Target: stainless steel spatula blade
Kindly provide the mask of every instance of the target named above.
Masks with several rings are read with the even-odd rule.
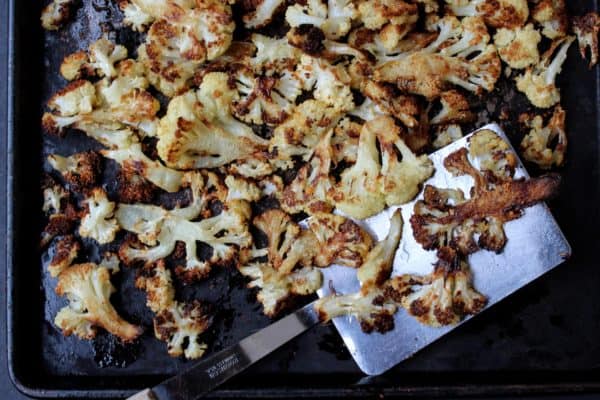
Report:
[[[526,209],[522,217],[504,224],[508,240],[505,249],[499,254],[484,250],[472,254],[468,259],[473,275],[475,289],[489,298],[487,308],[563,262],[571,254],[571,249],[555,220],[545,204],[538,204]],[[367,334],[362,332],[360,325],[354,317],[338,317],[333,321],[354,359],[362,371],[369,375],[381,374],[454,329],[461,324],[437,328],[424,325],[401,309],[395,314],[395,329],[384,334],[376,333]],[[408,273],[423,275],[431,273],[436,258],[435,251],[426,251],[415,241],[409,221],[416,201],[422,198],[422,194],[412,202],[400,207],[405,222],[401,242],[394,260],[392,276]],[[463,147],[467,147],[469,138],[478,131],[485,129],[492,130],[510,143],[498,125],[490,124],[430,155],[435,167],[435,174],[426,183],[442,188],[456,188],[468,193],[473,184],[472,178],[467,176],[454,177],[444,168],[443,161],[449,154]],[[354,293],[361,289],[354,269],[338,266],[332,266],[323,270],[325,284],[317,293],[321,297],[331,294],[332,289],[341,294]],[[356,221],[380,241],[388,234],[390,217],[398,207],[393,207],[363,221]],[[514,177],[529,177],[519,159]]]

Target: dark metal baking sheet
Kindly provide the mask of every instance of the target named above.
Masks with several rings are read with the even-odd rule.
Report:
[[[560,197],[550,204],[573,249],[573,258],[565,264],[423,351],[383,376],[365,380],[331,326],[320,326],[290,344],[211,396],[216,397],[312,397],[363,396],[379,394],[431,395],[573,391],[600,390],[600,276],[596,251],[600,244],[598,203],[600,199],[598,107],[599,69],[590,72],[573,49],[561,76],[570,142],[568,164],[564,169],[564,183]],[[39,125],[44,100],[64,83],[57,75],[58,64],[64,54],[85,47],[107,27],[102,22],[113,18],[114,3],[109,0],[84,1],[73,24],[63,31],[46,35],[38,28],[41,3],[11,0],[11,11],[9,131],[7,154],[8,172],[7,277],[9,364],[12,379],[22,392],[38,397],[119,397],[155,383],[185,366],[184,362],[167,357],[161,344],[146,335],[138,345],[124,349],[103,335],[93,344],[62,336],[52,324],[52,316],[59,305],[42,271],[37,244],[41,222],[39,216],[40,197],[38,184],[42,167],[40,162],[44,141]],[[235,274],[224,269],[215,278],[215,286],[198,289],[202,296],[220,302],[225,310],[219,314],[210,349],[218,350],[268,323]],[[140,322],[148,325],[150,315],[142,311],[143,295],[131,288],[133,272],[125,270],[126,280],[116,298],[117,305],[126,316],[142,315]],[[519,102],[518,98],[509,97],[500,91],[481,107],[490,110],[488,119],[505,104]],[[568,2],[573,13],[595,9],[595,2],[577,0]],[[72,150],[83,143],[70,139],[57,150]],[[122,41],[132,40],[131,36],[119,34],[116,39]]]

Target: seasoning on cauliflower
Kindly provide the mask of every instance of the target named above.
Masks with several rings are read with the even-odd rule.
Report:
[[[577,37],[581,56],[586,60],[586,49],[589,48],[590,58],[589,68],[594,67],[598,62],[599,55],[598,44],[598,35],[600,31],[600,16],[594,12],[590,12],[582,16],[574,17],[572,22],[573,26],[573,30]]]
[[[424,324],[435,327],[456,324],[466,316],[479,313],[487,304],[487,298],[475,290],[472,285],[472,276],[467,262],[454,250],[448,247],[444,247],[438,250],[438,260],[435,265],[433,273],[425,276],[409,275],[402,275],[392,278],[388,284],[388,293],[405,308],[408,312]]]
[[[498,29],[494,37],[494,43],[497,47],[500,58],[512,68],[517,69],[522,69],[539,63],[539,56],[538,45],[543,37],[539,33],[531,23],[523,27],[517,27],[513,29],[502,28]]]
[[[535,6],[532,11],[532,18],[542,26],[542,34],[550,39],[557,39],[566,36],[568,32],[569,24],[565,1],[563,0],[540,0]]]
[[[232,117],[230,110],[230,104],[237,99],[237,93],[229,87],[227,73],[214,72],[206,75],[198,91],[189,91],[182,95],[173,98],[169,104],[167,112],[160,122],[157,135],[158,139],[157,147],[158,153],[168,166],[179,169],[190,169],[219,167],[235,160],[241,160],[253,157],[266,149],[268,142],[253,133],[251,128]]]
[[[525,73],[515,78],[518,90],[525,94],[531,103],[535,106],[541,108],[549,108],[556,104],[560,101],[560,92],[556,85],[556,79],[562,68],[562,65],[566,59],[567,55],[567,50],[575,38],[573,37],[564,37],[553,42],[550,48],[544,54],[538,64],[527,69]]]
[[[458,140],[463,137],[462,129],[461,129],[460,125],[454,124],[448,125],[440,125],[436,126],[434,133],[434,139],[432,143],[434,149],[439,149],[448,145]]]
[[[328,0],[326,4],[318,0],[307,0],[304,4],[298,3],[288,7],[285,16],[286,20],[291,27],[296,27],[307,24],[316,26],[324,32],[327,38],[334,40],[343,37],[349,32],[352,25],[352,20],[358,16],[357,10],[351,0]]]
[[[74,191],[81,191],[92,187],[97,183],[100,171],[100,166],[101,160],[97,153],[93,151],[75,154],[68,157],[64,157],[57,154],[50,154],[47,159],[49,164],[62,175],[65,180]]]
[[[158,206],[145,204],[120,204],[114,215],[122,229],[135,233],[140,243],[126,242],[120,247],[119,256],[127,264],[141,259],[147,263],[153,263],[170,255],[175,249],[177,240],[185,244],[185,265],[180,265],[176,270],[177,274],[187,282],[207,277],[212,265],[228,263],[235,258],[239,250],[251,246],[252,238],[248,230],[247,222],[250,215],[250,208],[247,202],[240,200],[235,200],[228,203],[223,202],[223,211],[219,214],[196,221],[204,212],[212,195],[210,186],[199,173],[191,173],[185,177],[190,186],[193,198],[191,204],[186,207],[178,207],[168,210]],[[207,260],[200,260],[196,252],[198,240],[212,247],[212,256]]]
[[[553,165],[562,166],[564,162],[568,143],[567,136],[565,130],[565,112],[560,105],[557,105],[550,120],[545,127],[544,122],[540,115],[533,116],[526,114],[521,115],[520,121],[526,124],[530,129],[529,133],[523,138],[520,145],[523,156],[526,160],[534,163],[543,169],[550,169]]]
[[[449,246],[464,254],[469,254],[481,248],[497,252],[501,251],[505,244],[506,238],[503,228],[505,222],[519,218],[523,209],[549,198],[557,192],[560,181],[560,176],[553,174],[527,180],[507,180],[490,182],[487,176],[479,171],[469,162],[466,148],[461,148],[448,156],[444,161],[444,165],[454,176],[469,175],[474,179],[475,185],[471,191],[471,196],[467,201],[462,190],[440,189],[429,185],[425,187],[423,200],[417,201],[414,207],[414,213],[410,220],[415,240],[428,250]],[[478,237],[477,244],[474,240]]]
[[[371,286],[381,286],[390,276],[392,270],[394,258],[402,235],[403,225],[401,210],[397,209],[392,216],[390,220],[390,226],[387,237],[381,241],[368,253],[364,262],[357,270],[357,277],[361,284],[361,291],[364,293],[368,291]]]
[[[72,265],[73,261],[77,258],[81,245],[73,235],[67,235],[57,240],[54,246],[52,259],[48,265],[48,269],[52,277],[56,277],[63,271]]]
[[[430,123],[434,125],[464,123],[473,121],[475,115],[471,112],[469,103],[465,97],[459,92],[455,90],[450,90],[440,94],[440,101],[442,108],[436,115],[431,118]]]
[[[103,36],[102,38],[91,44],[88,51],[89,55],[84,52],[77,52],[66,57],[63,61],[60,67],[61,74],[65,79],[70,80],[80,79],[84,76],[93,76],[115,78],[118,74],[118,70],[115,66],[115,64],[127,58],[128,52],[124,46],[115,44]]]
[[[108,200],[106,192],[100,188],[94,188],[82,202],[85,210],[79,229],[79,234],[83,237],[88,238],[92,238],[100,244],[105,244],[113,241],[118,230],[119,226],[113,215],[115,203]]]
[[[167,343],[168,354],[174,357],[183,355],[188,359],[196,359],[202,356],[207,348],[207,344],[199,342],[199,336],[209,328],[212,322],[212,318],[202,303],[196,300],[189,303],[175,301],[175,291],[172,281],[171,272],[165,266],[162,260],[143,268],[136,280],[136,287],[145,291],[147,296],[147,305],[156,315],[154,319],[154,330],[156,338]]]
[[[518,162],[516,156],[507,142],[504,140],[493,131],[485,129],[479,131],[469,138],[469,152],[470,156],[477,160],[479,169],[486,175],[487,179],[507,180],[513,177]]]
[[[446,0],[452,12],[458,16],[480,16],[484,18],[486,24],[495,28],[508,28],[510,29],[523,26],[527,22],[529,15],[529,8],[526,0]]]
[[[43,28],[50,31],[58,30],[63,27],[70,18],[73,10],[72,10],[77,1],[75,0],[52,0],[43,10],[41,16],[41,23]]]
[[[297,174],[293,181],[285,187],[279,198],[282,209],[289,213],[294,214],[303,211],[311,214],[317,212],[329,212],[333,208],[328,196],[333,186],[333,181],[330,175],[332,156],[331,139],[333,131],[329,131],[321,140],[315,149],[311,159],[303,166],[299,169]]]
[[[66,336],[74,334],[83,339],[90,339],[96,336],[96,327],[102,328],[126,342],[136,339],[142,332],[141,328],[131,324],[121,318],[110,302],[110,295],[116,291],[110,281],[111,272],[108,267],[90,263],[74,265],[66,269],[59,275],[56,293],[60,296],[68,296],[69,304],[60,310],[57,314],[54,321]]]
[[[308,218],[308,227],[314,234],[319,244],[319,250],[315,256],[314,261],[315,266],[326,267],[332,264],[342,265],[357,268],[363,264],[372,247],[373,243],[371,235],[352,220],[341,216],[327,213],[317,213]]]
[[[274,15],[285,4],[284,0],[247,0],[241,2],[244,11],[243,20],[245,27],[250,29],[263,27],[270,23]]]

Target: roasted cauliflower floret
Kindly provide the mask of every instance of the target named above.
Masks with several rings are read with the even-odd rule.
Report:
[[[256,73],[263,73],[266,75],[287,70],[294,70],[299,59],[302,53],[296,48],[288,44],[288,39],[285,37],[278,39],[255,33],[249,37],[256,48],[256,52],[249,62]]]
[[[467,262],[461,258],[453,249],[445,247],[438,250],[438,260],[435,265],[434,272],[427,276],[403,275],[392,278],[388,285],[393,297],[412,315],[422,323],[431,326],[438,327],[457,323],[466,316],[479,313],[487,304],[487,298],[475,290],[472,285],[472,277]]]
[[[370,333],[374,331],[384,333],[394,329],[394,315],[397,311],[397,307],[394,301],[387,299],[382,289],[375,286],[371,286],[368,291],[344,295],[338,295],[336,294],[324,297],[315,302],[314,307],[318,315],[321,322],[326,322],[336,317],[348,315],[355,317],[360,324],[362,330],[366,333]]]
[[[209,186],[198,173],[193,173],[186,178],[190,183],[193,200],[187,207],[168,210],[155,205],[135,204],[120,204],[115,214],[119,224],[123,229],[137,234],[137,239],[142,243],[125,242],[121,247],[119,254],[122,260],[129,263],[140,259],[148,263],[155,262],[168,256],[175,250],[176,241],[185,243],[185,265],[181,265],[175,270],[184,280],[191,281],[207,276],[212,265],[228,263],[236,257],[238,250],[251,246],[252,238],[247,227],[250,210],[248,203],[238,200],[223,204],[223,209],[220,214],[197,221],[195,220],[205,211],[212,194]],[[196,252],[198,240],[212,247],[212,256],[207,260],[200,260]]]
[[[96,90],[91,82],[83,80],[79,80],[69,84],[64,88],[52,96],[48,102],[48,106],[53,110],[55,110],[58,115],[66,117],[78,114],[83,114],[90,113],[98,102],[96,95]]]
[[[391,49],[412,30],[414,29],[419,17],[418,8],[417,4],[403,1],[385,0],[367,0],[359,3],[358,7],[359,19],[366,28],[373,30],[380,30],[379,34],[382,38],[386,48]]]
[[[268,240],[268,260],[271,267],[282,275],[290,274],[298,264],[304,266],[311,266],[312,261],[318,250],[317,240],[314,234],[309,230],[302,230],[284,211],[273,209],[265,212],[254,219],[253,224],[267,236]]]
[[[368,292],[370,287],[382,285],[390,276],[392,270],[394,258],[402,235],[403,225],[403,221],[400,209],[396,209],[390,220],[390,226],[387,237],[381,241],[368,253],[364,262],[357,271],[357,277],[361,284],[361,291],[364,293]]]
[[[358,147],[358,143],[362,126],[361,124],[352,121],[348,118],[343,118],[335,128],[331,141],[333,161],[336,164],[345,161],[349,163],[355,163],[356,159]]]
[[[43,28],[50,31],[57,30],[64,26],[66,22],[70,19],[73,10],[72,9],[76,3],[76,0],[52,0],[43,10],[41,16],[41,23]]]
[[[388,206],[403,204],[413,199],[420,192],[420,185],[432,175],[434,171],[433,164],[426,155],[416,156],[408,147],[400,137],[400,129],[390,117],[380,117],[370,122],[376,132],[381,152],[381,167],[379,181],[381,195],[385,195],[385,201]],[[398,153],[401,155],[399,160]]]
[[[460,125],[454,124],[448,125],[441,125],[437,126],[434,132],[434,139],[432,145],[435,149],[439,149],[448,145],[458,140],[463,137],[462,129],[461,129]]]
[[[110,295],[116,291],[110,281],[110,272],[108,268],[91,263],[72,265],[59,275],[56,293],[61,296],[68,296],[69,304],[60,310],[56,316],[54,322],[66,335],[74,334],[83,339],[89,339],[95,337],[97,327],[101,327],[126,342],[136,339],[142,332],[141,328],[131,324],[122,319],[110,303]]]
[[[518,90],[525,94],[531,103],[535,106],[541,108],[549,108],[556,104],[560,101],[560,92],[556,85],[556,79],[562,68],[562,65],[566,59],[568,49],[575,37],[566,37],[555,41],[542,57],[539,64],[529,68],[521,75],[515,78]]]
[[[522,69],[535,64],[539,63],[539,56],[538,45],[542,38],[539,32],[530,23],[523,27],[519,27],[512,29],[503,28],[499,29],[494,37],[494,41],[501,59],[508,64],[511,68],[518,69]]]
[[[171,307],[175,302],[175,289],[173,285],[172,278],[170,270],[166,268],[164,261],[161,260],[153,264],[149,264],[140,270],[135,282],[136,288],[146,291],[146,304],[154,313],[158,313]]]
[[[389,115],[398,119],[408,128],[416,128],[420,123],[419,118],[422,110],[417,99],[413,96],[398,94],[396,90],[390,85],[375,82],[371,80],[364,80],[360,86],[360,90],[367,98],[360,107],[364,107],[368,114],[363,114],[355,108],[351,113],[367,121],[373,119],[378,115]],[[371,107],[375,108],[371,111],[367,111],[369,104],[368,100],[372,101]]]
[[[366,218],[379,212],[384,209],[386,200],[385,195],[379,191],[379,176],[381,169],[376,143],[376,137],[379,126],[377,120],[365,122],[362,128],[359,140],[356,163],[341,174],[340,182],[335,186],[331,197],[337,208],[346,214],[354,218],[361,219]]]
[[[342,37],[350,31],[352,24],[352,20],[356,18],[358,14],[354,4],[348,0],[328,0],[326,4],[318,0],[308,0],[304,5],[299,3],[289,6],[286,12],[286,20],[292,28],[307,24],[316,26],[322,30],[328,38],[334,40]]]
[[[63,271],[72,265],[74,260],[76,259],[81,246],[77,240],[73,235],[67,235],[57,240],[54,246],[52,259],[48,265],[48,269],[52,277],[56,277]]]
[[[226,201],[229,202],[236,200],[244,200],[249,202],[258,200],[262,197],[262,193],[259,187],[251,180],[233,176],[234,175],[229,175],[225,178],[224,182],[227,188],[227,192]]]
[[[478,132],[469,139],[469,154],[478,161],[480,170],[486,174],[491,173],[495,179],[502,180],[506,180],[511,179],[514,174],[517,163],[517,159],[509,144],[494,132],[486,129]]]
[[[594,12],[590,12],[582,16],[574,17],[572,22],[573,24],[573,30],[577,37],[581,56],[586,60],[586,49],[589,48],[590,58],[589,67],[590,69],[598,63],[599,56],[598,43],[598,35],[600,31],[600,16]]]
[[[466,98],[459,92],[455,90],[450,90],[440,94],[440,101],[442,108],[436,115],[431,118],[430,123],[435,125],[444,124],[452,124],[470,122],[476,117],[470,110],[470,106]]]
[[[61,186],[57,184],[54,184],[50,186],[43,189],[43,203],[42,210],[46,213],[54,214],[60,212],[61,209],[63,209],[62,205],[63,201],[66,201],[69,197],[69,193]]]
[[[113,241],[118,230],[119,226],[113,215],[115,204],[109,200],[105,191],[100,188],[94,188],[82,202],[85,210],[79,229],[80,236],[87,238],[92,238],[100,244],[105,244]]]
[[[237,93],[229,87],[227,74],[216,72],[205,75],[199,91],[189,91],[171,100],[168,107],[167,114],[161,119],[158,130],[158,139],[157,147],[158,153],[168,166],[180,169],[205,168],[219,167],[235,160],[240,160],[248,158],[266,149],[267,141],[255,135],[250,127],[236,120],[230,113],[230,104],[237,99]]]
[[[71,200],[69,193],[60,185],[54,181],[51,177],[47,176],[43,181],[42,187],[44,190],[44,203],[42,207],[43,211],[48,215],[48,221],[42,232],[41,239],[41,247],[43,248],[49,244],[53,238],[59,235],[67,235],[72,233],[75,226],[80,217],[79,214]]]
[[[299,169],[297,174],[293,181],[285,187],[279,198],[282,209],[289,213],[294,214],[303,211],[309,213],[331,211],[332,206],[328,196],[332,189],[333,185],[333,181],[330,174],[332,159],[331,137],[333,132],[329,131],[318,144],[310,160],[303,166]]]
[[[555,107],[552,117],[545,127],[541,116],[537,115],[533,116],[525,114],[520,117],[521,122],[525,123],[530,129],[529,133],[522,140],[520,145],[523,156],[526,160],[534,163],[543,169],[548,169],[554,166],[562,166],[565,159],[567,147],[567,136],[565,130],[565,111],[559,105]]]
[[[241,2],[245,12],[244,11],[243,19],[245,27],[250,29],[262,27],[270,23],[274,15],[285,4],[284,0],[249,0]]]
[[[60,67],[60,71],[64,78],[68,80],[80,79],[83,76],[88,76],[95,75],[99,77],[106,77],[113,78],[117,76],[118,70],[115,66],[115,64],[127,58],[128,53],[126,48],[122,45],[118,45],[103,37],[90,45],[88,53],[82,52],[75,53],[66,57]]]
[[[90,188],[97,183],[100,172],[100,158],[97,153],[90,151],[89,152],[79,153],[66,157],[61,156],[57,154],[50,154],[47,159],[49,164],[62,175],[65,180],[74,191],[81,191],[85,189]]]
[[[449,155],[444,161],[445,167],[455,175],[469,175],[474,179],[475,185],[471,191],[471,197],[466,201],[463,191],[450,189],[439,189],[429,185],[425,187],[423,200],[418,200],[414,207],[414,213],[410,220],[415,239],[427,250],[450,246],[465,254],[469,254],[481,248],[498,252],[505,246],[506,238],[503,228],[505,222],[519,218],[523,209],[547,199],[555,194],[560,183],[560,177],[553,174],[527,180],[508,180],[489,182],[486,176],[474,168],[469,161],[466,148],[462,148]],[[478,235],[478,242],[474,241]]]
[[[356,268],[363,265],[364,261],[372,247],[373,241],[371,235],[350,219],[337,215],[325,213],[319,213],[310,217],[308,221],[309,228],[314,234],[319,245],[319,252],[315,255],[314,262],[316,266],[322,267],[326,267],[332,264],[342,265]]]
[[[454,14],[458,16],[479,16],[483,17],[487,25],[496,28],[514,28],[522,26],[526,23],[529,16],[529,8],[526,0],[446,0]]]
[[[563,0],[540,0],[535,6],[532,11],[532,18],[542,26],[542,34],[551,39],[555,39],[563,37],[567,35],[569,24],[565,1]]]

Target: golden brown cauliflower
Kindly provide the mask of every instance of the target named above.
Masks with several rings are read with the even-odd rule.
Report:
[[[494,41],[501,59],[512,68],[517,69],[522,69],[535,64],[539,63],[539,56],[538,45],[542,38],[539,32],[534,27],[531,23],[523,27],[517,27],[513,29],[502,28],[498,30],[494,37]]]
[[[547,37],[554,40],[563,37],[567,35],[569,24],[565,1],[563,0],[540,0],[533,9],[531,14],[533,19],[542,26],[542,34]]]
[[[67,235],[57,240],[54,246],[52,259],[48,265],[48,269],[52,277],[56,277],[63,271],[72,265],[73,261],[77,258],[81,245],[73,235]]]
[[[598,35],[600,31],[600,16],[594,12],[590,12],[582,16],[574,17],[572,22],[573,26],[573,30],[577,37],[581,56],[586,60],[586,49],[589,48],[590,58],[589,67],[590,69],[596,65],[599,57],[598,42]]]
[[[51,2],[43,9],[41,17],[41,23],[43,28],[51,31],[60,29],[70,18],[73,11],[73,8],[77,2],[76,0],[51,0]]]
[[[458,16],[479,16],[483,17],[487,25],[496,28],[508,28],[510,29],[522,26],[525,24],[529,16],[529,8],[526,0],[446,0],[452,12]]]
[[[115,203],[109,200],[105,191],[100,188],[95,188],[90,191],[82,202],[85,211],[81,220],[79,228],[80,237],[91,238],[100,244],[106,244],[113,241],[119,229],[119,226],[113,214],[115,206]]]
[[[568,141],[565,129],[565,112],[559,104],[555,108],[552,116],[545,127],[543,119],[540,115],[522,114],[519,120],[531,129],[523,139],[520,145],[523,156],[526,160],[534,163],[543,169],[549,169],[555,166],[562,166],[565,160]]]

